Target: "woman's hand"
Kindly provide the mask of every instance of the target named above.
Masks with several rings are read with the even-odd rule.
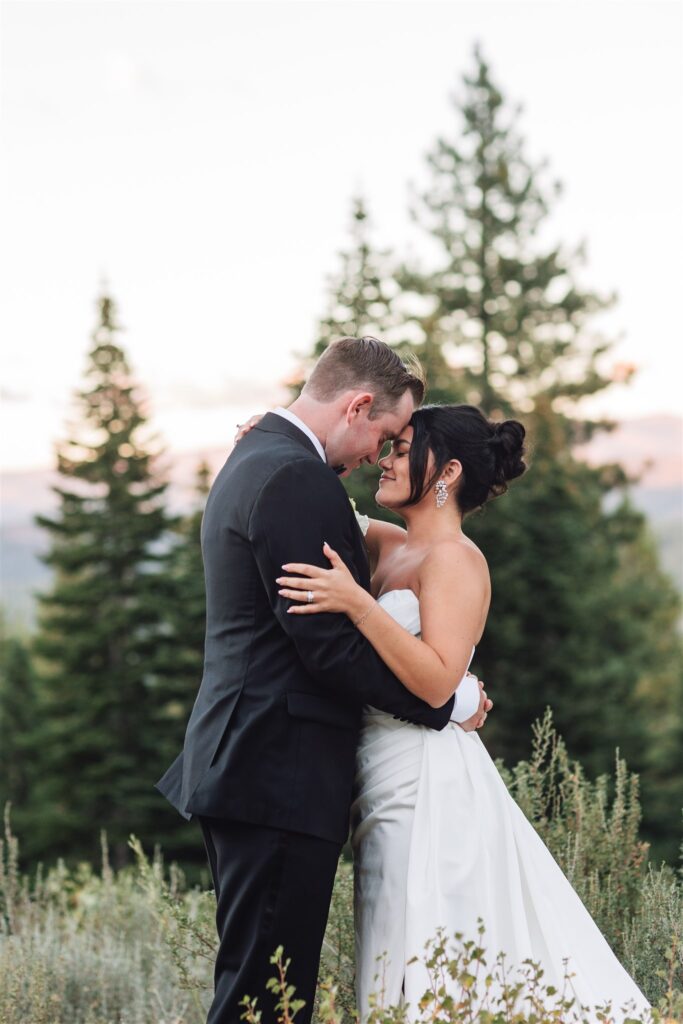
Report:
[[[341,612],[346,614],[354,621],[364,614],[366,610],[374,604],[374,599],[354,579],[351,573],[339,555],[325,542],[323,546],[323,553],[333,567],[329,569],[323,569],[313,565],[296,563],[288,563],[282,566],[284,571],[300,574],[296,577],[286,576],[277,577],[276,581],[280,586],[279,595],[295,602],[287,611],[291,614],[314,614],[320,612]]]
[[[248,419],[244,424],[236,424],[238,432],[235,436],[234,441],[235,445],[239,441],[263,418],[263,414],[255,414]]]

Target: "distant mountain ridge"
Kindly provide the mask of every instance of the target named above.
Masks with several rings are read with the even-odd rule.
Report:
[[[618,462],[639,481],[630,488],[633,502],[647,517],[658,543],[664,567],[683,591],[683,418],[672,416],[652,416],[622,422],[612,433],[601,434],[578,453],[592,463]],[[3,604],[9,620],[32,625],[35,612],[35,591],[49,584],[50,570],[39,560],[48,543],[45,532],[35,525],[34,515],[48,514],[56,508],[56,500],[51,488],[60,478],[53,469],[6,472],[0,476],[0,568]],[[164,455],[159,462],[169,480],[168,502],[173,511],[182,512],[192,508],[197,467],[204,459],[216,474],[231,450],[228,446]]]

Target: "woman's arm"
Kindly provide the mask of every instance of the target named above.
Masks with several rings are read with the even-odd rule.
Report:
[[[306,578],[279,577],[280,595],[297,601],[288,610],[290,614],[309,614],[324,611],[344,611],[376,650],[382,660],[410,691],[433,707],[440,707],[453,694],[466,671],[488,607],[489,585],[485,562],[480,553],[464,544],[447,542],[422,562],[419,575],[422,638],[414,637],[398,623],[361,587],[356,583],[341,559],[327,544],[323,551],[334,567],[330,571],[308,565],[287,564],[282,567],[287,572],[302,573]],[[313,594],[314,602],[307,602],[307,591]]]
[[[381,557],[387,554],[390,548],[405,542],[406,531],[397,525],[376,519],[369,519],[368,529],[365,533],[365,539],[368,550],[371,574],[375,572]]]

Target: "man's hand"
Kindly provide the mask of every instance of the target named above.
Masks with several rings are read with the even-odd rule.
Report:
[[[463,730],[467,732],[479,729],[485,724],[488,712],[492,709],[493,703],[487,696],[483,682],[479,679],[480,695],[480,699],[478,708],[474,715],[462,723],[458,723]]]

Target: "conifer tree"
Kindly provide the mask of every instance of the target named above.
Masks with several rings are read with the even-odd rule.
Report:
[[[200,535],[204,507],[210,489],[212,473],[208,464],[202,460],[196,471],[194,506],[186,515],[179,517],[174,526],[172,541],[167,552],[161,584],[164,604],[164,620],[167,632],[158,650],[157,668],[160,676],[162,698],[156,708],[168,765],[182,748],[186,726],[202,678],[206,621],[205,587]],[[169,806],[163,830],[156,838],[168,857],[196,856],[202,840],[187,826]]]
[[[391,251],[376,248],[372,239],[372,225],[366,203],[362,197],[356,196],[352,201],[350,232],[350,246],[339,253],[340,270],[329,278],[329,307],[319,323],[318,334],[311,358],[316,359],[335,337],[375,335],[390,344],[401,340],[402,317],[396,306],[398,288],[394,279]]]
[[[36,645],[40,658],[44,726],[41,748],[41,779],[36,798],[44,809],[39,838],[44,854],[77,855],[92,853],[101,827],[107,830],[118,861],[125,859],[127,836],[154,837],[162,802],[152,786],[166,766],[158,724],[159,680],[156,663],[164,631],[158,595],[158,569],[170,520],[163,503],[167,484],[156,473],[155,459],[144,436],[146,422],[145,407],[118,339],[120,328],[113,299],[104,293],[99,300],[99,317],[88,358],[85,387],[76,394],[80,420],[71,437],[57,448],[58,470],[62,481],[55,489],[60,504],[56,515],[36,520],[50,533],[50,549],[45,561],[55,570],[52,590],[41,598],[40,629]]]
[[[462,123],[456,139],[439,138],[427,159],[432,182],[416,203],[414,218],[430,234],[438,253],[436,269],[407,266],[397,277],[405,292],[422,296],[430,305],[429,311],[412,316],[421,331],[425,361],[428,365],[437,349],[451,368],[450,398],[478,405],[488,412],[532,412],[539,399],[552,402],[555,411],[571,417],[577,400],[605,388],[610,382],[600,367],[600,358],[611,344],[589,328],[590,318],[612,302],[580,286],[576,272],[583,260],[583,249],[571,252],[560,246],[543,246],[536,236],[560,187],[543,185],[543,167],[529,161],[516,126],[516,113],[510,113],[479,49],[475,51],[475,73],[464,77],[465,93],[462,102],[454,102]],[[441,400],[447,380],[439,381],[438,394],[430,387],[431,399]],[[582,420],[581,431],[585,437],[591,426]]]
[[[475,667],[496,698],[496,710],[487,723],[487,745],[511,763],[528,754],[531,724],[548,703],[571,748],[594,773],[610,770],[616,746],[643,775],[646,829],[660,851],[671,855],[679,829],[669,801],[680,802],[681,774],[675,752],[680,743],[681,719],[673,710],[680,645],[675,631],[680,602],[658,565],[643,518],[623,501],[614,508],[613,498],[628,482],[618,466],[590,467],[575,458],[571,447],[604,425],[581,418],[576,404],[610,385],[602,361],[611,344],[592,328],[592,317],[614,301],[582,287],[578,280],[584,252],[540,243],[540,231],[560,186],[544,185],[544,166],[530,163],[515,123],[483,57],[476,51],[474,74],[465,78],[461,136],[455,140],[439,139],[428,160],[433,179],[415,209],[416,220],[430,233],[437,266],[406,266],[393,273],[402,291],[392,302],[409,320],[394,329],[400,352],[419,331],[415,350],[428,373],[428,401],[475,403],[491,415],[514,415],[527,424],[532,468],[503,499],[467,521],[465,528],[481,546],[490,563],[495,590],[489,630],[477,652]],[[345,482],[364,512],[391,519],[373,504],[377,473],[369,472]],[[343,306],[333,293],[330,308]]]
[[[473,670],[486,681],[497,706],[488,721],[485,740],[491,752],[511,764],[528,756],[532,723],[548,705],[572,750],[593,777],[611,771],[616,748],[643,780],[645,836],[656,844],[656,854],[675,860],[679,828],[670,811],[683,799],[683,775],[678,764],[681,718],[676,702],[680,641],[676,631],[681,604],[670,581],[659,567],[642,515],[630,506],[627,496],[611,510],[606,509],[605,498],[622,490],[627,480],[618,466],[592,467],[576,459],[567,445],[562,420],[548,408],[538,408],[528,422],[534,442],[532,467],[505,495],[465,520],[464,531],[481,547],[489,564],[494,594],[486,633],[478,646]]]
[[[375,336],[406,353],[409,349],[403,329],[404,317],[399,307],[399,289],[394,278],[394,261],[390,250],[376,248],[372,235],[372,223],[365,200],[359,195],[352,200],[348,247],[338,253],[339,270],[328,278],[328,298],[326,312],[318,323],[317,336],[306,362],[311,366],[334,339],[345,336]],[[364,466],[344,483],[349,493],[362,507],[374,509],[374,494],[377,488],[376,473]],[[299,394],[304,381],[298,380],[292,386],[292,399]],[[382,509],[375,512],[379,517],[388,518]]]
[[[36,777],[35,739],[39,732],[38,708],[35,675],[28,640],[11,632],[4,619],[0,616],[0,812],[10,803],[12,824],[15,831],[27,836],[27,847],[30,853],[30,835],[33,823],[32,818],[31,796]]]

